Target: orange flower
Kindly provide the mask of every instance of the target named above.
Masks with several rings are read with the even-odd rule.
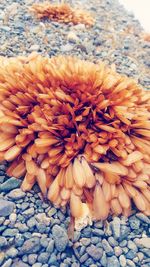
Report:
[[[86,25],[89,26],[93,26],[95,20],[94,19],[88,12],[78,9],[73,9],[70,5],[65,3],[57,4],[52,4],[45,2],[43,3],[35,4],[34,3],[30,9],[32,11],[36,14],[38,18],[49,18],[49,19],[65,23],[68,23],[72,22],[73,24],[77,24],[81,23]]]
[[[25,176],[22,185],[22,190],[30,190],[36,181],[44,196],[60,207],[70,203],[71,212],[74,217],[81,217],[89,212],[93,219],[105,219],[110,214],[120,214],[129,215],[132,207],[132,201],[145,215],[150,215],[150,134],[150,92],[144,90],[133,80],[115,72],[114,67],[108,69],[103,63],[96,64],[71,57],[60,56],[49,59],[32,53],[28,58],[22,57],[9,59],[0,57],[0,161],[7,160],[10,164],[7,171],[8,175],[18,177]]]

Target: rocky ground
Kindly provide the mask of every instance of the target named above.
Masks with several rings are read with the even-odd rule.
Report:
[[[73,267],[83,266],[97,267],[95,266],[118,267],[133,267],[137,266],[146,267],[150,266],[150,240],[149,236],[150,232],[150,219],[135,210],[132,215],[127,219],[123,217],[117,218],[118,217],[110,218],[104,222],[97,222],[92,225],[86,227],[80,231],[75,231],[73,241],[68,240],[67,231],[70,219],[68,209],[58,210],[49,203],[43,203],[40,198],[39,191],[36,185],[33,190],[26,194],[19,189],[21,181],[17,180],[13,177],[9,180],[5,173],[5,165],[0,165],[0,266],[5,267],[26,267],[30,266],[37,267],[53,267],[57,266],[64,267],[72,266]],[[101,60],[105,60],[108,64],[115,63],[118,71],[133,77],[139,81],[145,88],[149,88],[150,81],[149,76],[149,70],[150,62],[148,59],[148,55],[150,44],[142,39],[142,28],[132,15],[126,12],[122,6],[120,6],[116,0],[85,0],[75,1],[75,4],[91,11],[96,20],[95,26],[88,30],[83,24],[73,26],[72,24],[66,25],[55,22],[37,20],[28,10],[29,6],[36,1],[30,0],[0,0],[0,55],[7,56],[25,55],[35,51],[47,56],[51,56],[59,54],[67,54],[76,55],[82,58],[94,61]]]

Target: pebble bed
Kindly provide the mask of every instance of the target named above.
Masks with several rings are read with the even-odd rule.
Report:
[[[37,267],[53,267],[57,266],[64,267],[76,267],[80,266],[101,267],[150,267],[150,219],[146,216],[134,210],[132,215],[128,219],[124,217],[110,217],[107,221],[101,222],[95,222],[91,225],[86,227],[80,231],[75,231],[73,240],[68,240],[67,230],[70,220],[68,208],[61,209],[57,209],[49,203],[45,203],[41,201],[38,188],[35,184],[34,189],[26,194],[20,190],[21,180],[18,180],[13,177],[8,178],[5,172],[6,166],[0,164],[0,266],[5,267],[26,267],[30,266]],[[28,9],[35,1],[31,0],[0,0],[0,55],[4,56],[29,55],[33,50],[45,56],[51,56],[61,54],[77,55],[81,58],[93,61],[105,60],[109,64],[115,63],[117,71],[133,77],[146,88],[148,89],[150,84],[149,72],[150,60],[148,62],[148,53],[150,48],[150,44],[142,39],[142,29],[139,23],[131,13],[127,13],[125,9],[115,0],[85,0],[75,1],[76,6],[89,10],[97,20],[93,28],[87,29],[84,25],[80,24],[75,26],[71,24],[66,25],[55,22],[51,22],[47,20],[39,21],[30,13]]]

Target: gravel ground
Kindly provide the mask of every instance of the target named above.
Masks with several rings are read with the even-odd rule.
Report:
[[[70,266],[75,267],[81,266],[132,267],[146,267],[150,266],[150,219],[135,210],[132,215],[127,219],[123,217],[117,218],[118,217],[110,218],[104,222],[97,222],[90,226],[85,227],[81,232],[75,231],[74,238],[72,241],[68,241],[67,228],[69,224],[69,210],[64,209],[62,210],[57,209],[49,203],[43,203],[40,198],[39,194],[39,190],[36,185],[32,191],[26,194],[19,189],[21,181],[17,180],[13,177],[9,180],[5,173],[5,165],[0,165],[0,266],[5,267],[26,267],[30,266],[37,267],[42,267],[55,266],[66,267]],[[66,25],[55,22],[45,21],[39,21],[29,13],[28,8],[34,1],[32,0],[0,0],[0,55],[7,56],[26,55],[35,51],[47,56],[51,56],[59,54],[67,54],[76,55],[82,58],[94,61],[103,60],[110,64],[115,62],[117,71],[128,75],[134,77],[147,89],[150,84],[149,73],[150,59],[148,62],[148,55],[150,44],[142,39],[142,29],[140,25],[133,15],[126,12],[122,6],[120,6],[116,0],[95,0],[91,1],[85,0],[75,1],[76,5],[80,6],[91,11],[96,20],[95,26],[90,29],[86,29],[82,24],[74,26],[72,24]]]

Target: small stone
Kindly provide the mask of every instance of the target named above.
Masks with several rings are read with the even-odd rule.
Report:
[[[114,218],[111,224],[112,228],[113,235],[115,239],[118,239],[120,236],[120,229],[121,231],[120,226],[120,218],[118,217],[114,217]]]
[[[57,213],[57,209],[56,208],[52,208],[48,211],[47,215],[50,217],[51,217]]]
[[[133,261],[132,261],[129,259],[127,259],[127,266],[132,267],[136,267],[136,266]]]
[[[36,44],[32,45],[29,49],[29,51],[38,51],[40,48],[40,46]]]
[[[129,250],[127,254],[126,252],[126,258],[129,259],[133,259],[136,255],[136,251],[130,250]]]
[[[21,205],[21,209],[24,210],[25,210],[31,205],[29,203],[25,202],[24,201]]]
[[[123,240],[123,241],[119,243],[120,248],[121,247],[125,247],[127,244],[127,240]]]
[[[138,249],[137,248],[136,244],[131,240],[129,240],[128,243],[128,248],[132,250],[137,252]]]
[[[12,265],[12,259],[9,259],[5,261],[5,263],[1,266],[4,267],[11,267]]]
[[[28,262],[31,266],[32,265],[36,262],[38,255],[36,254],[30,254],[28,257]]]
[[[39,251],[41,246],[40,245],[40,239],[36,237],[33,237],[28,240],[26,240],[20,250],[20,255],[35,253]]]
[[[18,254],[18,250],[16,248],[12,247],[10,248],[6,251],[6,255],[11,258],[15,258]]]
[[[31,228],[35,227],[36,223],[36,221],[34,217],[30,217],[32,218],[28,219],[27,224],[28,227]]]
[[[8,237],[12,237],[17,235],[18,231],[18,229],[6,229],[2,234],[3,236]]]
[[[24,236],[23,238],[22,234],[18,233],[15,238],[15,246],[17,247],[21,247],[23,245],[24,241]]]
[[[142,252],[138,252],[137,255],[139,259],[139,261],[142,261],[144,258],[144,254]]]
[[[119,246],[118,245],[118,241],[115,240],[114,237],[110,237],[109,236],[108,241],[111,247]]]
[[[66,248],[69,242],[68,236],[66,231],[60,226],[58,225],[54,225],[52,229],[52,233],[55,243],[56,249],[60,252],[64,251]]]
[[[150,249],[150,238],[148,237],[144,237],[140,239],[138,239],[136,240],[136,244],[141,246],[142,247]]]
[[[0,30],[2,30],[6,32],[8,32],[12,29],[10,27],[6,26],[0,26]]]
[[[118,240],[121,241],[127,237],[130,231],[130,228],[128,227],[124,224],[122,225],[121,226],[120,238],[119,236]]]
[[[150,224],[150,220],[147,216],[142,213],[138,213],[137,212],[136,217],[143,222],[146,222],[144,223]]]
[[[103,248],[108,256],[112,256],[114,253],[113,249],[112,248],[109,244],[107,240],[105,238],[104,240],[103,238],[102,243]]]
[[[85,254],[81,256],[79,260],[80,260],[80,263],[84,263],[88,258],[89,257],[87,253],[85,253]]]
[[[34,208],[32,208],[34,207],[30,208],[24,211],[24,212],[21,214],[27,218],[29,218],[34,215]]]
[[[57,258],[55,254],[56,253],[52,253],[48,262],[48,264],[54,264],[57,262]],[[50,265],[50,266],[51,266],[52,265]]]
[[[81,238],[80,241],[83,246],[88,246],[89,245],[91,241],[90,238]]]
[[[30,267],[28,264],[23,262],[24,261],[19,260],[15,262],[14,262],[12,266],[10,267]]]
[[[31,266],[33,267],[41,267],[43,265],[40,263],[36,263]]]
[[[50,242],[49,242],[47,247],[46,250],[48,253],[52,253],[54,249],[54,240],[51,239]]]
[[[21,199],[25,197],[25,192],[24,192],[19,188],[13,190],[7,194],[8,197],[13,200],[17,200]]]
[[[91,243],[95,245],[99,243],[100,240],[101,239],[96,236],[92,236],[91,239]]]
[[[3,182],[4,184],[5,176],[0,175],[0,181],[1,185]]]
[[[75,43],[79,41],[79,39],[75,33],[73,32],[69,32],[67,36],[68,41],[72,43]]]
[[[2,248],[6,246],[7,246],[8,242],[7,244],[7,239],[4,237],[0,236],[0,248]]]
[[[106,253],[104,251],[103,254],[100,260],[101,265],[104,267],[108,266],[107,265],[107,260]]]
[[[67,45],[62,45],[60,48],[62,52],[68,52],[72,50],[73,48],[73,46],[69,44],[65,44]]]
[[[0,225],[2,225],[4,223],[5,219],[5,217],[0,217]]]
[[[45,264],[43,263],[47,263],[50,255],[48,254],[50,253],[44,252],[40,253],[40,255],[38,256],[38,260],[39,262]]]
[[[10,214],[9,218],[11,225],[14,225],[17,219],[17,217],[16,213],[11,213],[13,214]]]
[[[102,258],[103,253],[103,249],[101,248],[97,248],[96,246],[92,245],[88,247],[87,248],[86,250],[89,255],[95,260],[100,260],[101,256]]]
[[[0,191],[4,192],[8,192],[16,188],[20,187],[22,181],[19,179],[17,179],[13,177],[11,178],[10,178],[7,180],[2,184],[1,183],[0,190]]]
[[[108,257],[107,260],[107,266],[120,267],[119,261],[118,260],[116,256],[111,256],[113,257]]]
[[[94,235],[95,235],[99,237],[104,236],[104,231],[100,229],[92,229],[93,236]]]
[[[115,255],[118,257],[122,254],[122,249],[118,246],[114,248]]]
[[[0,199],[0,216],[4,217],[10,215],[13,211],[15,207],[15,204],[12,202],[6,200]]]
[[[28,228],[25,223],[23,223],[17,222],[15,225],[15,227],[20,231],[18,232],[24,233],[28,231]]]
[[[5,258],[5,253],[4,252],[0,252],[0,266],[1,266]]]
[[[119,260],[121,267],[126,267],[126,259],[124,255],[120,255]]]
[[[139,229],[140,225],[140,220],[138,219],[134,216],[133,216],[129,218],[129,223],[132,230],[136,230]]]

